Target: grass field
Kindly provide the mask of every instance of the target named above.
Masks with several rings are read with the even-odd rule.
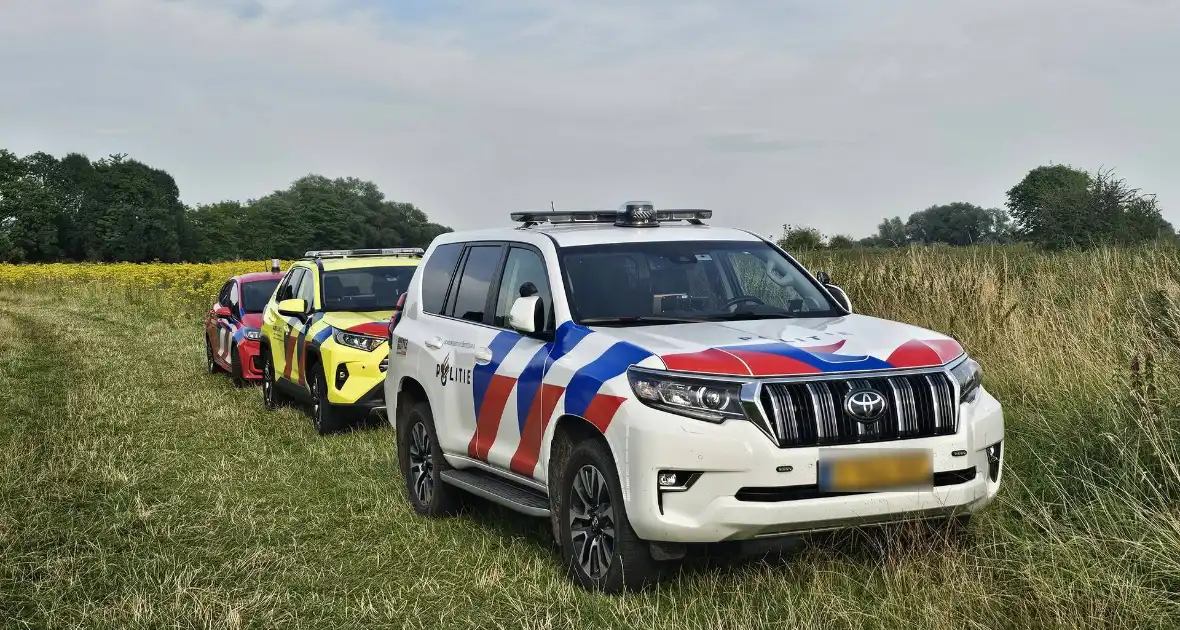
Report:
[[[1008,465],[998,503],[974,522],[972,538],[956,545],[891,529],[814,540],[783,559],[691,564],[656,591],[614,598],[581,592],[565,580],[543,523],[475,503],[469,515],[429,521],[412,515],[396,470],[393,432],[385,426],[320,439],[299,409],[263,412],[259,392],[204,373],[199,314],[231,267],[0,268],[0,628],[502,627],[541,628],[1180,628],[1180,269],[1176,250],[1120,250],[1048,255],[1015,248],[807,256],[809,267],[827,270],[847,290],[857,311],[907,321],[955,335],[984,366],[985,384],[1006,406]]]

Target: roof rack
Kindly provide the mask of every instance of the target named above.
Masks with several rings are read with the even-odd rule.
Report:
[[[622,227],[655,227],[662,223],[684,221],[694,225],[703,225],[703,220],[712,218],[712,210],[698,209],[655,209],[650,202],[625,202],[618,210],[586,210],[519,212],[511,213],[511,221],[523,223],[520,228],[529,228],[542,223],[558,224],[575,223],[610,223]]]
[[[313,250],[305,253],[303,260],[314,259],[337,258],[386,256],[405,257],[421,257],[425,254],[423,248],[373,248],[369,249],[339,250]]]

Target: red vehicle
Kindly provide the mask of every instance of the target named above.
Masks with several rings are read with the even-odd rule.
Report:
[[[205,326],[207,370],[211,373],[222,371],[229,372],[237,384],[261,380],[262,372],[259,351],[260,328],[262,323],[262,312],[283,276],[278,270],[278,263],[274,261],[270,272],[248,273],[231,278],[223,285],[215,302],[206,317]]]

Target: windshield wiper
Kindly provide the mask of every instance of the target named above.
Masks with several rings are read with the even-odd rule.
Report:
[[[698,318],[655,316],[628,316],[624,317],[600,317],[583,319],[579,322],[584,325],[627,324],[663,324],[696,323],[702,322],[707,320]]]

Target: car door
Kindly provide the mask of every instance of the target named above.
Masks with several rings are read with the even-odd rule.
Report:
[[[291,268],[277,289],[273,300],[267,305],[264,317],[264,324],[270,348],[276,378],[281,378],[286,373],[288,352],[287,341],[289,330],[292,326],[292,318],[284,316],[278,313],[277,305],[283,301],[294,297],[294,291],[305,272],[304,267],[296,266]]]
[[[440,446],[447,452],[469,455],[474,452],[476,425],[482,416],[480,407],[491,389],[493,397],[499,400],[506,397],[505,383],[495,380],[497,331],[489,325],[492,317],[492,282],[500,265],[504,247],[499,243],[473,243],[466,246],[461,256],[457,272],[439,313],[423,312],[423,353],[418,364],[425,381],[424,385],[434,410],[434,418]],[[481,351],[480,364],[476,362],[477,348]]]
[[[306,344],[309,330],[315,320],[313,315],[319,306],[316,301],[317,289],[317,274],[315,269],[305,268],[297,283],[293,288],[293,297],[304,300],[309,305],[309,313],[304,319],[300,320],[289,318],[290,327],[288,329],[286,342],[288,350],[285,366],[286,378],[310,392],[305,372],[306,358]]]
[[[227,342],[227,333],[232,336],[231,323],[226,317],[218,316],[216,312],[220,307],[229,307],[231,287],[236,283],[233,279],[225,283],[221,288],[216,302],[210,310],[206,323],[206,333],[213,355],[218,362],[223,364],[227,362],[229,344]]]
[[[549,367],[554,327],[550,282],[542,253],[528,244],[509,244],[502,269],[498,275],[492,324],[504,334],[517,337],[510,354],[503,360],[498,373],[516,380],[515,386],[503,410],[499,424],[481,423],[477,428],[477,441],[486,451],[481,453],[489,464],[532,478],[539,454],[543,432],[563,391],[560,387],[544,386],[543,381]],[[545,315],[544,323],[536,333],[527,336],[517,332],[510,327],[509,314],[515,299],[529,295],[540,296]]]

